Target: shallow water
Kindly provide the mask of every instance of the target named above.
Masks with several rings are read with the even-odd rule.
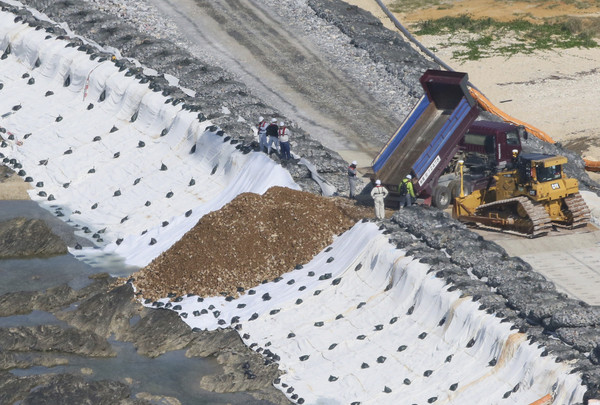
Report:
[[[93,243],[87,239],[73,234],[73,229],[71,226],[54,215],[49,211],[40,207],[36,202],[27,200],[10,200],[6,201],[0,201],[0,222],[19,217],[24,217],[38,219],[43,219],[49,225],[53,232],[62,238],[72,248],[77,242],[82,246],[93,246]]]
[[[5,317],[0,317],[0,328],[7,328],[20,326],[31,327],[29,326],[50,325],[59,325],[67,328],[67,323],[58,319],[51,313],[44,311],[35,310],[30,313],[25,315],[17,315]]]
[[[105,269],[92,267],[77,260],[71,254],[49,258],[17,259],[0,260],[0,294],[17,291],[34,291],[43,290],[63,284],[69,284],[72,288],[77,289],[84,287],[91,282],[89,276],[100,272],[104,272]]]
[[[95,265],[88,264],[80,260],[71,254],[52,257],[23,259],[6,259],[0,260],[0,295],[15,291],[34,291],[43,290],[63,284],[67,284],[76,290],[91,283],[89,276],[105,272],[115,276],[127,276],[133,273],[137,268],[124,265],[122,259],[104,254],[95,260]],[[49,225],[53,232],[62,238],[71,248],[77,244],[83,246],[93,246],[92,242],[80,236],[74,235],[74,228],[53,215],[33,201],[0,201],[0,222],[19,217],[42,219]]]
[[[148,393],[159,396],[176,397],[182,405],[223,404],[266,404],[257,400],[246,394],[219,394],[206,391],[199,388],[199,382],[202,376],[219,371],[220,367],[215,360],[202,358],[186,358],[184,350],[172,351],[153,359],[138,355],[132,344],[115,341],[111,341],[112,348],[118,353],[116,358],[85,358],[71,355],[61,356],[68,360],[70,364],[53,367],[46,367],[38,366],[27,369],[12,369],[11,373],[18,376],[22,376],[49,373],[63,373],[82,374],[82,369],[86,369],[84,378],[91,380],[100,380],[107,379],[131,382],[132,397],[141,392]]]
[[[65,373],[82,374],[82,369],[92,369],[91,374],[85,373],[85,378],[96,380],[109,379],[122,381],[131,384],[132,395],[143,392],[159,396],[169,396],[177,398],[183,405],[224,404],[266,404],[246,394],[218,394],[199,389],[199,382],[202,376],[220,371],[220,367],[214,359],[202,358],[186,358],[183,350],[169,352],[153,359],[138,355],[132,344],[112,340],[110,342],[118,356],[111,358],[90,358],[72,355],[59,356],[68,360],[69,364],[55,367],[46,367],[38,366],[26,369],[12,369],[11,373],[20,376],[49,373]],[[50,258],[10,259],[0,260],[0,295],[18,291],[40,291],[66,283],[76,290],[90,284],[90,275],[106,272],[113,275],[124,276],[131,274],[136,269],[122,265],[118,257],[99,256],[97,262],[102,264],[91,266],[79,260],[70,254]],[[74,235],[71,227],[31,201],[0,201],[0,222],[19,216],[46,219],[57,234],[64,235],[67,240],[76,241],[82,245],[90,243]],[[0,317],[0,328],[45,325],[67,325],[48,312],[35,310],[28,314],[5,317]],[[132,322],[138,321],[132,317]]]

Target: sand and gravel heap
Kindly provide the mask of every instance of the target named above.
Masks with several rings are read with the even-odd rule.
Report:
[[[195,226],[170,248],[134,275],[136,287],[141,290],[144,298],[156,299],[175,295],[196,294],[202,296],[212,296],[221,294],[236,295],[240,288],[247,289],[257,285],[266,280],[270,281],[300,264],[307,263],[318,253],[332,243],[334,237],[350,228],[359,220],[373,215],[370,208],[358,206],[344,198],[327,198],[304,192],[281,187],[273,187],[263,195],[248,193],[241,194],[220,210],[205,215]]]

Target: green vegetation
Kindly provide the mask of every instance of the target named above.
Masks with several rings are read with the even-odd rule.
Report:
[[[452,3],[456,0],[395,0],[394,2],[388,5],[388,7],[391,11],[400,13],[425,8],[431,8],[436,6],[440,9],[445,9],[452,8]],[[596,7],[600,5],[600,0],[563,0],[564,4],[572,5],[579,9],[587,9],[592,7]],[[516,1],[528,3],[532,3],[539,6],[543,5],[548,8],[555,8],[560,6],[560,3],[556,0],[514,0]],[[512,0],[496,0],[500,3],[512,3]]]
[[[412,11],[424,8],[429,8],[437,5],[439,9],[447,9],[452,7],[452,2],[447,0],[397,0],[388,6],[389,10],[395,13],[400,13]]]
[[[599,33],[597,21],[578,19],[573,17],[546,21],[541,24],[535,24],[523,19],[518,19],[508,22],[500,22],[490,18],[474,19],[467,15],[463,15],[456,17],[446,17],[435,20],[429,20],[418,23],[412,30],[415,35],[449,35],[448,42],[440,46],[452,46],[461,49],[454,52],[453,57],[457,59],[468,60],[476,60],[487,57],[500,55],[508,57],[520,53],[531,53],[537,50],[562,49],[580,47],[588,48],[599,47],[598,43],[594,39]],[[459,40],[458,38],[468,38]],[[510,37],[510,41],[505,40]]]

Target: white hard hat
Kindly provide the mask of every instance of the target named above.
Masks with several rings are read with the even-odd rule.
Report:
[[[405,176],[407,177],[406,178],[410,180],[411,178],[412,180],[412,176],[409,174]]]
[[[284,121],[280,121],[279,126],[285,126],[285,125]]]
[[[357,165],[357,161],[352,161],[351,164],[355,166]]]
[[[277,119],[276,118],[272,118],[271,121],[271,123],[276,123],[277,121]]]
[[[381,185],[381,182],[378,178],[375,183],[377,184],[375,185]]]
[[[264,117],[262,116],[259,117],[259,122],[263,121],[264,119]]]

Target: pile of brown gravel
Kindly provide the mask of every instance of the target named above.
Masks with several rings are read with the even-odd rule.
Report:
[[[196,225],[168,250],[155,259],[147,266],[134,274],[136,288],[142,291],[142,297],[154,300],[172,294],[180,296],[190,293],[205,296],[212,296],[221,294],[236,295],[238,287],[249,289],[266,280],[270,281],[300,264],[307,263],[318,253],[332,243],[333,237],[347,230],[362,218],[374,216],[372,208],[355,205],[353,201],[343,198],[327,198],[304,192],[281,187],[273,187],[263,195],[248,193],[241,194],[220,210],[205,215]]]

